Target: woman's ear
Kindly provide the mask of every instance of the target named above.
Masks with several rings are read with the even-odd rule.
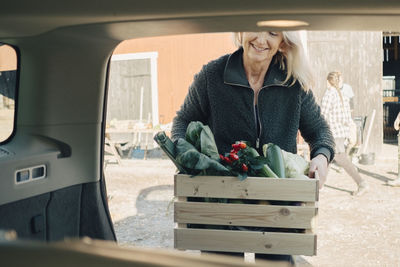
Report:
[[[281,53],[285,53],[287,49],[287,47],[284,41],[283,40],[279,46],[278,51]]]

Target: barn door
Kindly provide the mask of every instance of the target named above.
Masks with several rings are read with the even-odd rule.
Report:
[[[131,120],[137,122],[158,124],[158,114],[157,69],[156,61],[157,57],[157,53],[138,53],[140,54],[117,55],[112,58],[110,71],[109,92],[108,99],[107,120]]]

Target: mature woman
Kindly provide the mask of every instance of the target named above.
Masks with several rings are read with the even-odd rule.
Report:
[[[334,142],[328,125],[321,115],[320,110],[310,89],[312,85],[312,77],[299,36],[297,32],[244,32],[235,34],[239,49],[232,54],[224,56],[205,65],[195,77],[184,102],[173,121],[172,140],[185,136],[186,128],[191,121],[200,121],[209,126],[213,132],[219,152],[223,153],[231,151],[231,144],[239,140],[245,140],[251,142],[253,146],[260,150],[263,144],[273,142],[288,152],[297,153],[296,140],[298,130],[309,145],[311,158],[310,177],[318,170],[321,180],[320,187],[325,183],[328,163],[334,158]]]
[[[249,142],[261,152],[262,145],[270,142],[276,144],[283,149],[293,153],[297,152],[296,141],[298,129],[310,147],[311,161],[309,177],[313,177],[317,169],[320,175],[320,187],[325,183],[328,164],[334,157],[334,142],[329,127],[323,117],[310,89],[312,85],[312,78],[298,33],[294,32],[245,32],[234,34],[239,49],[232,54],[223,56],[216,60],[209,62],[195,77],[184,102],[173,121],[172,140],[185,136],[186,128],[191,121],[200,121],[210,127],[214,135],[219,152],[223,153],[231,151],[231,144],[239,140],[244,140]]]
[[[339,72],[330,72],[327,77],[327,83],[328,87],[323,97],[321,105],[322,113],[330,125],[336,145],[335,163],[344,169],[352,178],[356,182],[358,189],[352,195],[363,195],[368,188],[367,184],[363,179],[346,154],[346,142],[350,135],[350,129],[349,127],[352,122],[349,101],[349,99],[342,94],[340,89],[341,73]]]

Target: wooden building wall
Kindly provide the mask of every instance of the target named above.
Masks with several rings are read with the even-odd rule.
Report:
[[[233,44],[232,40],[231,33],[217,33],[213,34],[197,34],[147,38],[127,40],[118,45],[114,53],[115,54],[139,53],[144,52],[158,52],[157,66],[158,68],[158,76],[159,122],[163,124],[171,122],[182,103],[195,74],[199,72],[202,66],[211,60],[232,52],[236,49]]]
[[[13,112],[15,106],[14,103],[15,94],[16,78],[15,71],[17,68],[17,55],[15,49],[8,45],[0,45],[0,109],[7,109]],[[7,127],[11,127],[12,132],[12,125]],[[0,141],[3,140],[0,136]],[[12,118],[11,125],[12,124],[13,120]]]
[[[11,47],[7,45],[4,45],[0,46],[0,71],[5,71],[16,70],[17,66],[17,56],[15,50]]]
[[[152,101],[151,83],[150,60],[148,59],[140,59],[132,62],[128,60],[111,61],[110,69],[109,73],[110,77],[109,82],[110,89],[108,93],[107,116],[107,120],[111,120],[115,119],[122,120],[141,120],[147,121],[151,115]]]
[[[317,99],[320,101],[326,89],[326,80],[327,74],[331,71],[338,70],[342,72],[344,81],[352,86],[355,95],[354,100],[354,109],[353,116],[370,116],[373,109],[377,110],[368,147],[370,152],[380,153],[383,141],[383,121],[382,88],[383,65],[382,58],[382,32],[341,32],[319,31],[317,32],[308,32],[307,36],[308,50],[310,61],[316,77],[316,86],[314,90]]]

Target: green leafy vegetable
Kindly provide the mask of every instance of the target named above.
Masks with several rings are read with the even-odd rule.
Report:
[[[193,175],[201,174],[206,175],[226,175],[229,173],[228,169],[217,161],[198,151],[193,145],[182,138],[179,138],[176,143],[176,160],[179,164],[183,166]]]
[[[188,126],[185,137],[187,141],[193,145],[197,150],[215,160],[219,160],[219,155],[217,147],[215,141],[214,136],[209,126],[205,125],[198,121],[192,121]]]
[[[289,178],[298,178],[303,175],[307,175],[308,174],[309,166],[309,162],[305,160],[302,156],[295,154],[282,150],[282,153],[284,161],[286,176]]]
[[[280,178],[284,177],[289,178],[305,177],[301,175],[307,175],[309,168],[309,162],[299,155],[291,153],[281,149],[275,144],[270,143],[263,146],[263,152],[271,169],[276,172]],[[278,173],[282,173],[282,167],[284,170],[284,176]],[[278,170],[275,169],[278,168]]]
[[[154,137],[154,139],[160,147],[165,153],[172,161],[179,171],[179,172],[183,173],[187,173],[187,172],[183,166],[179,164],[176,160],[176,154],[175,145],[172,141],[166,134],[164,131],[159,131]]]
[[[257,151],[242,141],[238,141],[234,144],[232,144],[232,150],[224,155],[219,155],[222,162],[229,170],[232,175],[237,176],[241,180],[243,180],[250,176],[272,177],[279,178],[271,169],[266,162],[266,158],[259,155]]]
[[[190,122],[187,128],[186,133],[185,139],[190,143],[199,151],[201,150],[200,141],[200,134],[203,127],[201,126],[204,125],[200,122],[196,121],[192,122]]]
[[[285,167],[282,152],[282,151],[279,146],[276,145],[272,143],[268,143],[270,144],[265,144],[263,147],[263,153],[267,160],[267,163],[270,167],[273,172],[280,178],[286,178]]]

